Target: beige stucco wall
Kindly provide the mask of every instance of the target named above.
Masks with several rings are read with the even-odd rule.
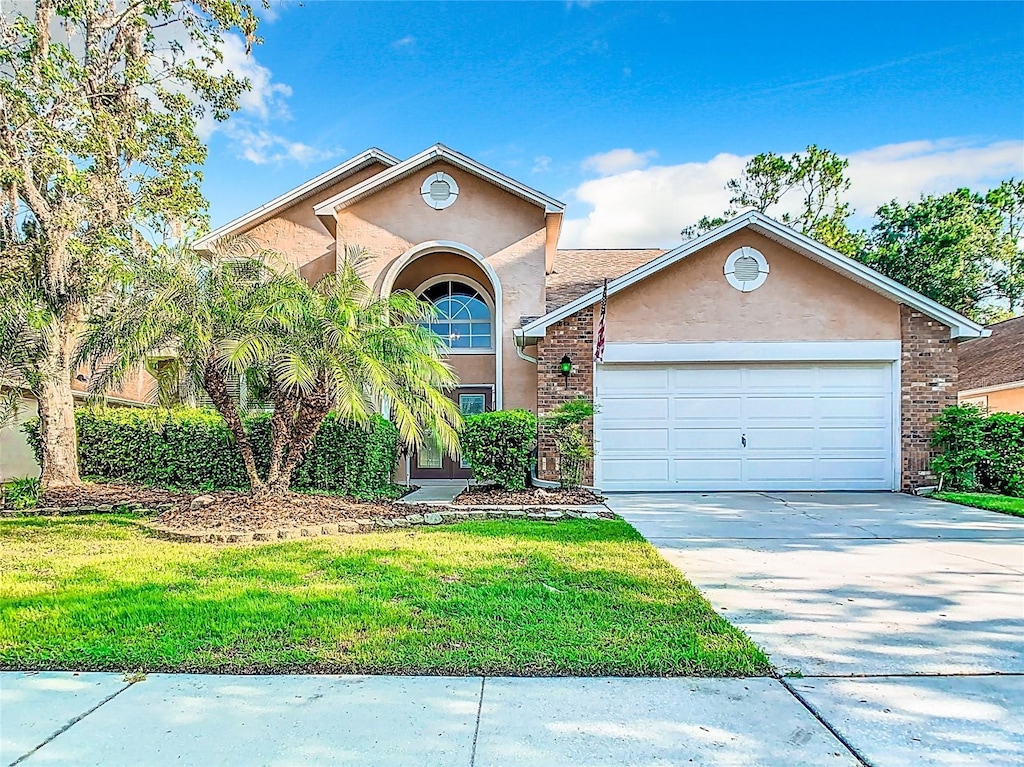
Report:
[[[498,276],[502,294],[502,327],[498,336],[503,359],[503,408],[536,408],[536,367],[517,356],[512,340],[512,329],[519,326],[520,316],[541,316],[544,312],[545,247],[547,232],[544,210],[441,160],[347,208],[338,211],[337,248],[356,244],[374,255],[368,270],[368,279],[379,287],[384,275],[399,257],[418,244],[439,240],[457,242],[480,253]],[[409,263],[395,286],[415,288],[430,276],[457,272],[451,253],[428,254]],[[459,197],[452,206],[437,211],[424,204],[419,191],[424,178],[439,171],[449,173],[459,185]],[[452,355],[450,361],[467,383],[488,383],[493,381],[493,371],[489,380],[469,380],[468,375],[484,375],[483,369],[460,359],[463,355]],[[485,272],[469,262],[465,274],[488,286]]]
[[[899,305],[837,273],[755,232],[741,231],[609,298],[605,332],[608,342],[801,341],[846,340],[900,340]],[[771,270],[763,286],[745,294],[729,285],[723,272],[726,259],[737,247],[751,246],[763,253]]]
[[[25,435],[19,430],[22,424],[36,415],[36,404],[34,399],[24,397],[20,402],[15,422],[0,429],[0,481],[23,477],[35,477],[39,475],[39,467],[28,444]]]
[[[976,401],[982,398],[986,400],[985,406],[989,412],[1024,412],[1024,386],[997,391],[989,392],[982,395],[969,395],[961,394],[959,398],[961,402],[965,400]]]
[[[384,169],[383,165],[375,163],[326,188],[312,197],[295,203],[265,222],[240,233],[251,237],[264,247],[274,250],[282,254],[290,264],[299,268],[302,276],[313,284],[323,275],[334,271],[336,265],[335,238],[325,227],[313,211],[315,204],[338,194]]]

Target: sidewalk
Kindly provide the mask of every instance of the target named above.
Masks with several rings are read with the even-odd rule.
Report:
[[[479,678],[335,676],[231,676],[154,674],[130,684],[121,674],[53,672],[34,673],[0,672],[0,764],[101,766],[139,765],[357,765],[361,767],[549,767],[705,765],[812,767],[862,764],[777,680],[769,678],[723,679],[691,678]]]

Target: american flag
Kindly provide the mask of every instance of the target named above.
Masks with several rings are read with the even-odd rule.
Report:
[[[597,361],[603,361],[605,345],[605,335],[606,315],[608,295],[608,282],[605,278],[603,288],[599,321],[594,356]]]

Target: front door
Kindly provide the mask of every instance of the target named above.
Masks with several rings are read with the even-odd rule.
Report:
[[[455,461],[443,453],[440,447],[431,445],[416,451],[413,457],[411,476],[414,479],[465,479],[471,477],[472,471],[465,462]],[[477,387],[468,386],[455,388],[449,396],[456,401],[463,416],[468,416],[492,410],[492,391],[490,387]]]

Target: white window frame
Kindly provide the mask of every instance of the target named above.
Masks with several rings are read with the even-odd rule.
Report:
[[[463,348],[457,348],[447,347],[446,353],[453,355],[475,354],[480,355],[492,355],[496,353],[496,346],[495,341],[497,329],[496,324],[496,315],[495,303],[484,286],[477,281],[464,275],[454,274],[435,275],[423,283],[415,290],[415,294],[419,299],[427,289],[443,282],[457,282],[474,289],[487,306],[490,313],[490,323],[491,327],[490,342],[489,347]]]

